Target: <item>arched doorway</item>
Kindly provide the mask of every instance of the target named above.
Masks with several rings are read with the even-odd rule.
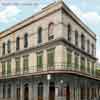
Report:
[[[49,87],[49,100],[55,100],[55,83],[54,82],[50,82]]]
[[[66,100],[70,100],[70,88],[68,84],[66,87]]]
[[[24,87],[24,100],[29,100],[29,91],[28,84],[25,84]]]
[[[38,85],[38,100],[43,100],[43,83],[41,81]]]

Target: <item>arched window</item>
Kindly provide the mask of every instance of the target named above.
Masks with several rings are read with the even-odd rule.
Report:
[[[43,100],[43,83],[40,82],[38,85],[38,100]]]
[[[20,37],[17,37],[16,40],[16,50],[19,50],[20,48]]]
[[[78,31],[76,29],[75,34],[75,45],[78,46]]]
[[[82,33],[81,38],[81,47],[84,51],[85,47],[85,37]]]
[[[50,40],[54,38],[54,34],[53,36],[54,30],[54,23],[51,22],[48,26],[48,40]]]
[[[90,42],[91,41],[87,40],[87,52],[90,53]]]
[[[71,31],[71,25],[69,23],[67,27],[68,27],[68,41],[71,41],[71,33],[72,29]]]
[[[38,43],[41,43],[42,41],[42,28],[40,26],[38,29]]]
[[[26,32],[24,35],[24,48],[27,48],[28,46],[28,34]]]
[[[91,46],[92,50],[92,56],[94,56],[94,46],[93,42]]]
[[[5,55],[5,46],[6,46],[4,42],[2,45],[2,54]]]
[[[8,40],[7,45],[7,50],[9,54],[11,51],[11,42],[12,41]]]

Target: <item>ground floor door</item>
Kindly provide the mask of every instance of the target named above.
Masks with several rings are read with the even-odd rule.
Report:
[[[68,84],[66,87],[66,100],[70,100],[70,88]]]
[[[38,85],[38,100],[43,100],[43,91],[44,93],[43,88],[43,83],[41,81]]]
[[[24,100],[29,100],[29,91],[28,84],[25,84],[24,87]]]
[[[20,100],[20,88],[19,86],[16,90],[16,100]]]
[[[50,82],[49,87],[49,100],[55,100],[55,83],[54,82]]]

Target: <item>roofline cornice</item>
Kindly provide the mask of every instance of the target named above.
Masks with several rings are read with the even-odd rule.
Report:
[[[34,22],[35,22],[53,13],[61,9],[63,9],[63,11],[64,11],[69,15],[70,15],[72,19],[76,22],[78,23],[76,24],[79,24],[88,34],[89,32],[89,34],[92,38],[96,40],[96,34],[91,31],[77,16],[66,6],[64,2],[55,2],[51,4],[46,7],[45,7],[40,11],[32,16],[24,20],[9,28],[1,32],[0,33],[2,38],[2,34],[6,35],[9,34],[16,32],[18,30],[22,29],[22,28],[27,26],[33,23]]]

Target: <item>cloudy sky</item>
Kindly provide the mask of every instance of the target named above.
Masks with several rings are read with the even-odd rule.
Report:
[[[24,1],[18,0],[0,0],[0,31],[2,31],[19,22],[28,17],[32,15],[38,11],[43,7],[55,1],[58,1],[56,0],[22,0]],[[100,62],[100,0],[64,0],[64,1],[69,8],[73,11],[74,11],[74,12],[85,24],[96,33],[97,37],[97,56],[99,59]]]

